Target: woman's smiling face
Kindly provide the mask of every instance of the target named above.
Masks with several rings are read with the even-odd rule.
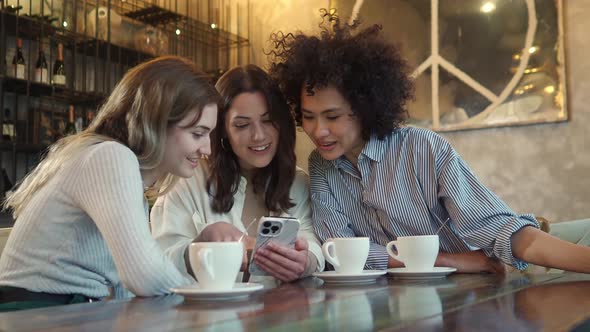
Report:
[[[279,132],[271,120],[270,113],[264,95],[259,92],[248,92],[240,94],[234,98],[228,111],[225,116],[225,128],[231,148],[238,158],[240,167],[246,170],[251,170],[257,168],[263,168],[269,165],[276,153],[279,139]]]

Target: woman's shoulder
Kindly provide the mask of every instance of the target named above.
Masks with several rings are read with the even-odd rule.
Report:
[[[303,169],[296,167],[295,175],[293,183],[291,186],[290,195],[292,198],[296,198],[308,193],[309,189],[309,177],[307,173]]]
[[[117,141],[104,141],[89,146],[81,156],[82,160],[90,160],[94,163],[110,163],[116,161],[118,165],[122,163],[126,164],[139,165],[139,162],[135,153],[127,146]]]
[[[451,147],[450,143],[441,135],[429,129],[413,127],[402,127],[395,132],[389,137],[393,142],[395,147],[394,150],[398,151],[400,150],[409,149],[415,153],[420,154],[430,152],[438,153],[450,149]]]
[[[135,156],[135,153],[127,146],[119,142],[115,141],[104,141],[91,145],[87,148],[88,153],[95,154],[97,153],[102,154],[110,154],[131,155]]]
[[[306,171],[305,171],[301,168],[297,166],[296,165],[295,175],[293,184],[302,185],[307,185],[307,184],[309,181],[309,177]]]
[[[331,166],[332,164],[331,162],[323,158],[319,152],[315,148],[310,154],[308,158],[308,167],[311,174],[314,174],[314,172],[325,169]]]
[[[425,128],[421,128],[408,126],[400,128],[390,136],[394,139],[397,138],[402,138],[403,140],[420,141],[425,142],[423,143],[440,144],[447,140],[439,134],[431,130]]]

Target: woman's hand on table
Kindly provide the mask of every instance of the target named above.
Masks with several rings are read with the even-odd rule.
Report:
[[[484,252],[480,250],[476,251],[461,253],[447,253],[441,252],[437,258],[435,265],[440,266],[452,267],[457,268],[457,272],[468,273],[492,273],[502,275],[506,274],[506,266],[498,258],[486,256]]]

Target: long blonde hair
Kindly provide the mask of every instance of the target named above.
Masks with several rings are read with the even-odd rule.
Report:
[[[200,119],[201,112],[207,104],[219,104],[219,96],[206,75],[197,69],[193,63],[186,59],[174,56],[165,56],[143,63],[129,70],[115,88],[107,100],[101,107],[96,117],[89,127],[81,133],[63,138],[51,146],[46,156],[32,172],[23,179],[15,191],[7,195],[4,208],[12,208],[16,219],[35,193],[53,177],[64,164],[89,146],[106,141],[117,141],[129,147],[137,156],[141,170],[150,170],[156,168],[162,161],[166,139],[167,128],[181,121],[190,111],[199,110],[195,123]],[[165,173],[147,193],[152,196],[165,193],[176,181],[177,177]]]

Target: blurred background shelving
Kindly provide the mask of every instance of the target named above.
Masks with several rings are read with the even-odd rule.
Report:
[[[77,131],[85,128],[93,117],[99,106],[128,69],[151,58],[162,55],[180,55],[190,59],[211,76],[212,83],[229,68],[249,62],[249,1],[223,0],[0,0],[0,120],[2,131],[0,138],[0,195],[2,196],[24,177],[37,164],[49,145],[65,135],[65,128],[70,119],[68,110],[72,105]],[[63,67],[65,82],[54,79],[54,71],[57,65],[58,47],[62,47]],[[18,45],[21,45],[22,65],[18,71],[12,61],[18,57]],[[40,61],[42,51],[45,61]]]

